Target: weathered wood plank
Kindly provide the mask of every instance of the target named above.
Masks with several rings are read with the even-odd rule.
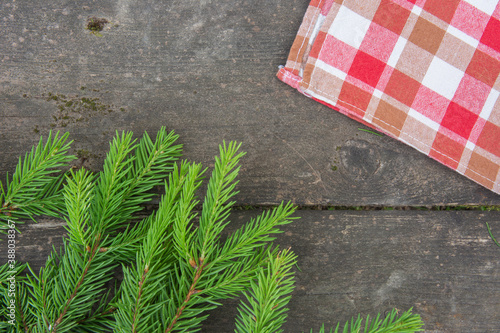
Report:
[[[85,0],[77,1],[53,0],[49,1],[4,1],[0,6],[0,143],[0,177],[13,170],[18,157],[50,129],[69,131],[74,140],[74,150],[88,168],[99,169],[115,130],[132,130],[138,135],[145,130],[152,132],[164,125],[180,134],[187,158],[210,165],[222,139],[244,141],[243,149],[248,152],[244,160],[238,202],[242,204],[273,204],[290,199],[298,204],[317,205],[428,205],[457,204],[500,204],[500,197],[394,140],[359,131],[357,123],[305,97],[275,79],[276,67],[284,63],[308,2],[300,0],[248,1],[178,1]],[[88,17],[94,16],[110,20],[100,37],[85,29]]]
[[[490,239],[484,222],[489,223],[493,231],[498,235],[500,231],[500,212],[438,211],[299,211],[295,214],[302,219],[285,227],[276,242],[283,247],[290,247],[298,256],[298,264],[301,271],[296,271],[296,287],[290,306],[289,319],[285,327],[285,332],[308,332],[310,328],[318,329],[322,322],[332,326],[337,320],[344,321],[360,312],[364,314],[375,314],[395,307],[405,310],[411,307],[422,316],[427,332],[495,332],[500,326],[500,250]],[[52,245],[60,246],[64,230],[61,223],[51,220],[45,220],[38,224],[29,224],[22,226],[23,233],[18,236],[17,253],[21,260],[29,260],[34,268],[38,269],[47,256]],[[229,332],[233,330],[236,305],[235,300],[214,311],[204,326],[203,332]],[[257,215],[259,211],[238,211],[233,213],[232,222],[227,228],[226,233],[232,232],[250,218]],[[5,262],[5,242],[1,243],[0,261]]]
[[[290,304],[290,316],[284,332],[308,332],[311,327],[318,331],[321,321],[331,325],[339,320],[345,321],[357,313],[374,314],[396,307],[405,310],[411,307],[422,316],[427,332],[493,332],[500,328],[500,249],[490,240],[484,222],[489,222],[492,228],[500,230],[500,213],[447,212],[387,211],[365,212],[337,211],[298,211],[301,220],[288,226],[285,233],[278,238],[277,243],[284,247],[290,246],[298,255],[301,272],[297,272],[296,290]],[[210,319],[205,332],[230,332],[225,326],[219,326],[219,321],[228,318],[230,309],[222,309]]]

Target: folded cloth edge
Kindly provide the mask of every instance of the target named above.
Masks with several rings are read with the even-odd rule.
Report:
[[[324,0],[313,0],[309,6],[306,13],[298,34],[297,35],[289,55],[286,66],[280,66],[277,75],[278,79],[296,89],[301,93],[355,120],[394,138],[416,149],[442,164],[446,164],[434,156],[430,155],[411,143],[406,141],[401,138],[396,136],[375,124],[366,121],[356,113],[338,104],[334,105],[327,99],[321,96],[311,94],[308,89],[304,89],[303,80],[303,68],[307,62],[309,53],[317,42],[315,37],[319,29],[315,26],[322,11],[321,5],[329,2],[331,6],[332,1]],[[496,193],[500,194],[499,173],[497,173],[496,179],[490,179],[478,173],[471,178],[470,172],[474,173],[474,170],[470,170],[469,175],[448,165],[446,165],[470,179],[491,190]],[[486,181],[482,182],[480,177],[484,177]],[[299,36],[300,30],[305,36]]]

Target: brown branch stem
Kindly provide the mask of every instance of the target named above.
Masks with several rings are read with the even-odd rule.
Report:
[[[26,319],[22,310],[21,304],[20,303],[18,299],[16,297],[16,305],[18,309],[21,318],[21,322],[24,329],[24,332],[29,332],[29,328],[26,322]]]
[[[146,266],[143,272],[143,274],[140,282],[139,283],[139,291],[138,296],[136,302],[133,319],[132,326],[132,332],[136,333],[136,317],[138,312],[139,302],[141,298],[142,294],[142,291],[145,279],[147,274],[149,270],[148,267],[150,265],[146,264]]]
[[[95,244],[92,249],[92,251],[90,257],[85,266],[85,268],[75,288],[75,289],[67,301],[63,309],[63,310],[54,324],[52,328],[51,332],[56,333],[57,329],[57,327],[62,321],[67,311],[72,300],[75,298],[78,291],[83,281],[86,276],[92,262],[95,257],[100,241],[100,234],[98,234]]]
[[[79,321],[78,322],[79,325],[84,323],[88,320],[90,320],[94,318],[98,317],[98,315],[104,316],[113,313],[117,309],[113,307],[110,307],[109,309],[101,313],[95,313],[91,316],[83,319]]]
[[[199,292],[200,291],[195,289],[195,288],[199,278],[200,278],[203,268],[207,265],[203,265],[203,259],[200,258],[200,261],[188,293],[182,304],[177,310],[177,312],[172,322],[165,331],[165,333],[167,333],[171,331],[176,323],[180,317],[183,311],[187,305],[191,298],[191,296]]]
[[[16,207],[5,202],[0,209],[0,213],[6,215],[10,217],[12,216],[11,212],[17,209],[16,208]]]

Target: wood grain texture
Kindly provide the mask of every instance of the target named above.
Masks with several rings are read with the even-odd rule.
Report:
[[[71,132],[74,150],[86,167],[98,170],[107,151],[109,141],[116,130],[131,130],[139,136],[144,130],[154,132],[164,125],[180,134],[187,158],[209,166],[222,140],[243,141],[243,150],[249,152],[244,159],[238,200],[240,204],[258,205],[275,204],[287,199],[303,205],[432,205],[457,204],[500,204],[500,197],[393,139],[359,131],[360,124],[303,96],[274,78],[278,65],[283,65],[309,1],[290,0],[204,1],[116,0],[90,1],[44,0],[35,2],[3,1],[0,7],[0,177],[13,170],[19,155],[24,154],[39,137],[52,129]],[[99,36],[85,29],[88,17],[106,18],[109,22]]]
[[[358,313],[375,315],[378,311],[382,313],[394,307],[403,310],[413,307],[415,312],[420,313],[425,323],[426,332],[460,333],[481,332],[496,332],[500,326],[500,250],[489,237],[485,224],[487,221],[496,235],[500,233],[500,212],[432,211],[306,211],[302,210],[295,213],[302,218],[285,227],[275,243],[284,248],[289,247],[297,254],[300,271],[296,271],[296,286],[291,303],[288,321],[284,328],[285,332],[308,332],[312,327],[317,331],[322,323],[332,325],[338,321],[345,321]],[[38,269],[47,256],[52,245],[59,246],[64,232],[63,223],[48,219],[36,224],[29,223],[21,227],[22,234],[18,235],[17,254],[22,261],[29,261],[34,269]],[[201,332],[233,332],[237,301],[227,301],[224,306],[212,312]],[[231,217],[231,222],[224,232],[230,234],[260,211],[237,211]],[[0,261],[5,262],[5,242],[1,242]]]

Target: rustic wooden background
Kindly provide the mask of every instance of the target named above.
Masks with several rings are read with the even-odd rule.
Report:
[[[362,125],[305,97],[276,79],[278,66],[283,64],[308,4],[308,0],[248,0],[244,1],[178,0],[43,0],[37,1],[1,0],[0,8],[0,177],[13,170],[18,158],[51,129],[70,132],[77,163],[93,170],[99,170],[114,131],[131,130],[138,136],[145,130],[153,134],[161,125],[178,132],[187,159],[210,166],[222,140],[240,140],[247,155],[243,158],[237,205],[248,208],[275,205],[287,199],[304,208],[295,214],[302,219],[286,228],[278,241],[284,246],[290,246],[299,256],[299,272],[285,332],[300,332],[346,320],[357,313],[374,314],[396,307],[402,309],[412,308],[422,315],[427,332],[500,332],[500,250],[488,237],[485,221],[500,235],[500,211],[451,211],[415,210],[419,207],[469,205],[500,205],[500,197],[395,140],[361,131]],[[26,224],[19,238],[18,255],[40,266],[52,245],[60,244],[63,228],[59,221],[44,220],[39,224]],[[234,324],[235,306],[230,302],[210,317],[202,332],[231,332]],[[92,34],[86,28],[88,18],[96,16],[110,21],[100,34]],[[259,210],[235,211],[234,222],[237,226]],[[393,210],[353,210],[354,207],[406,207]],[[344,206],[352,209],[326,210],[327,206]]]

